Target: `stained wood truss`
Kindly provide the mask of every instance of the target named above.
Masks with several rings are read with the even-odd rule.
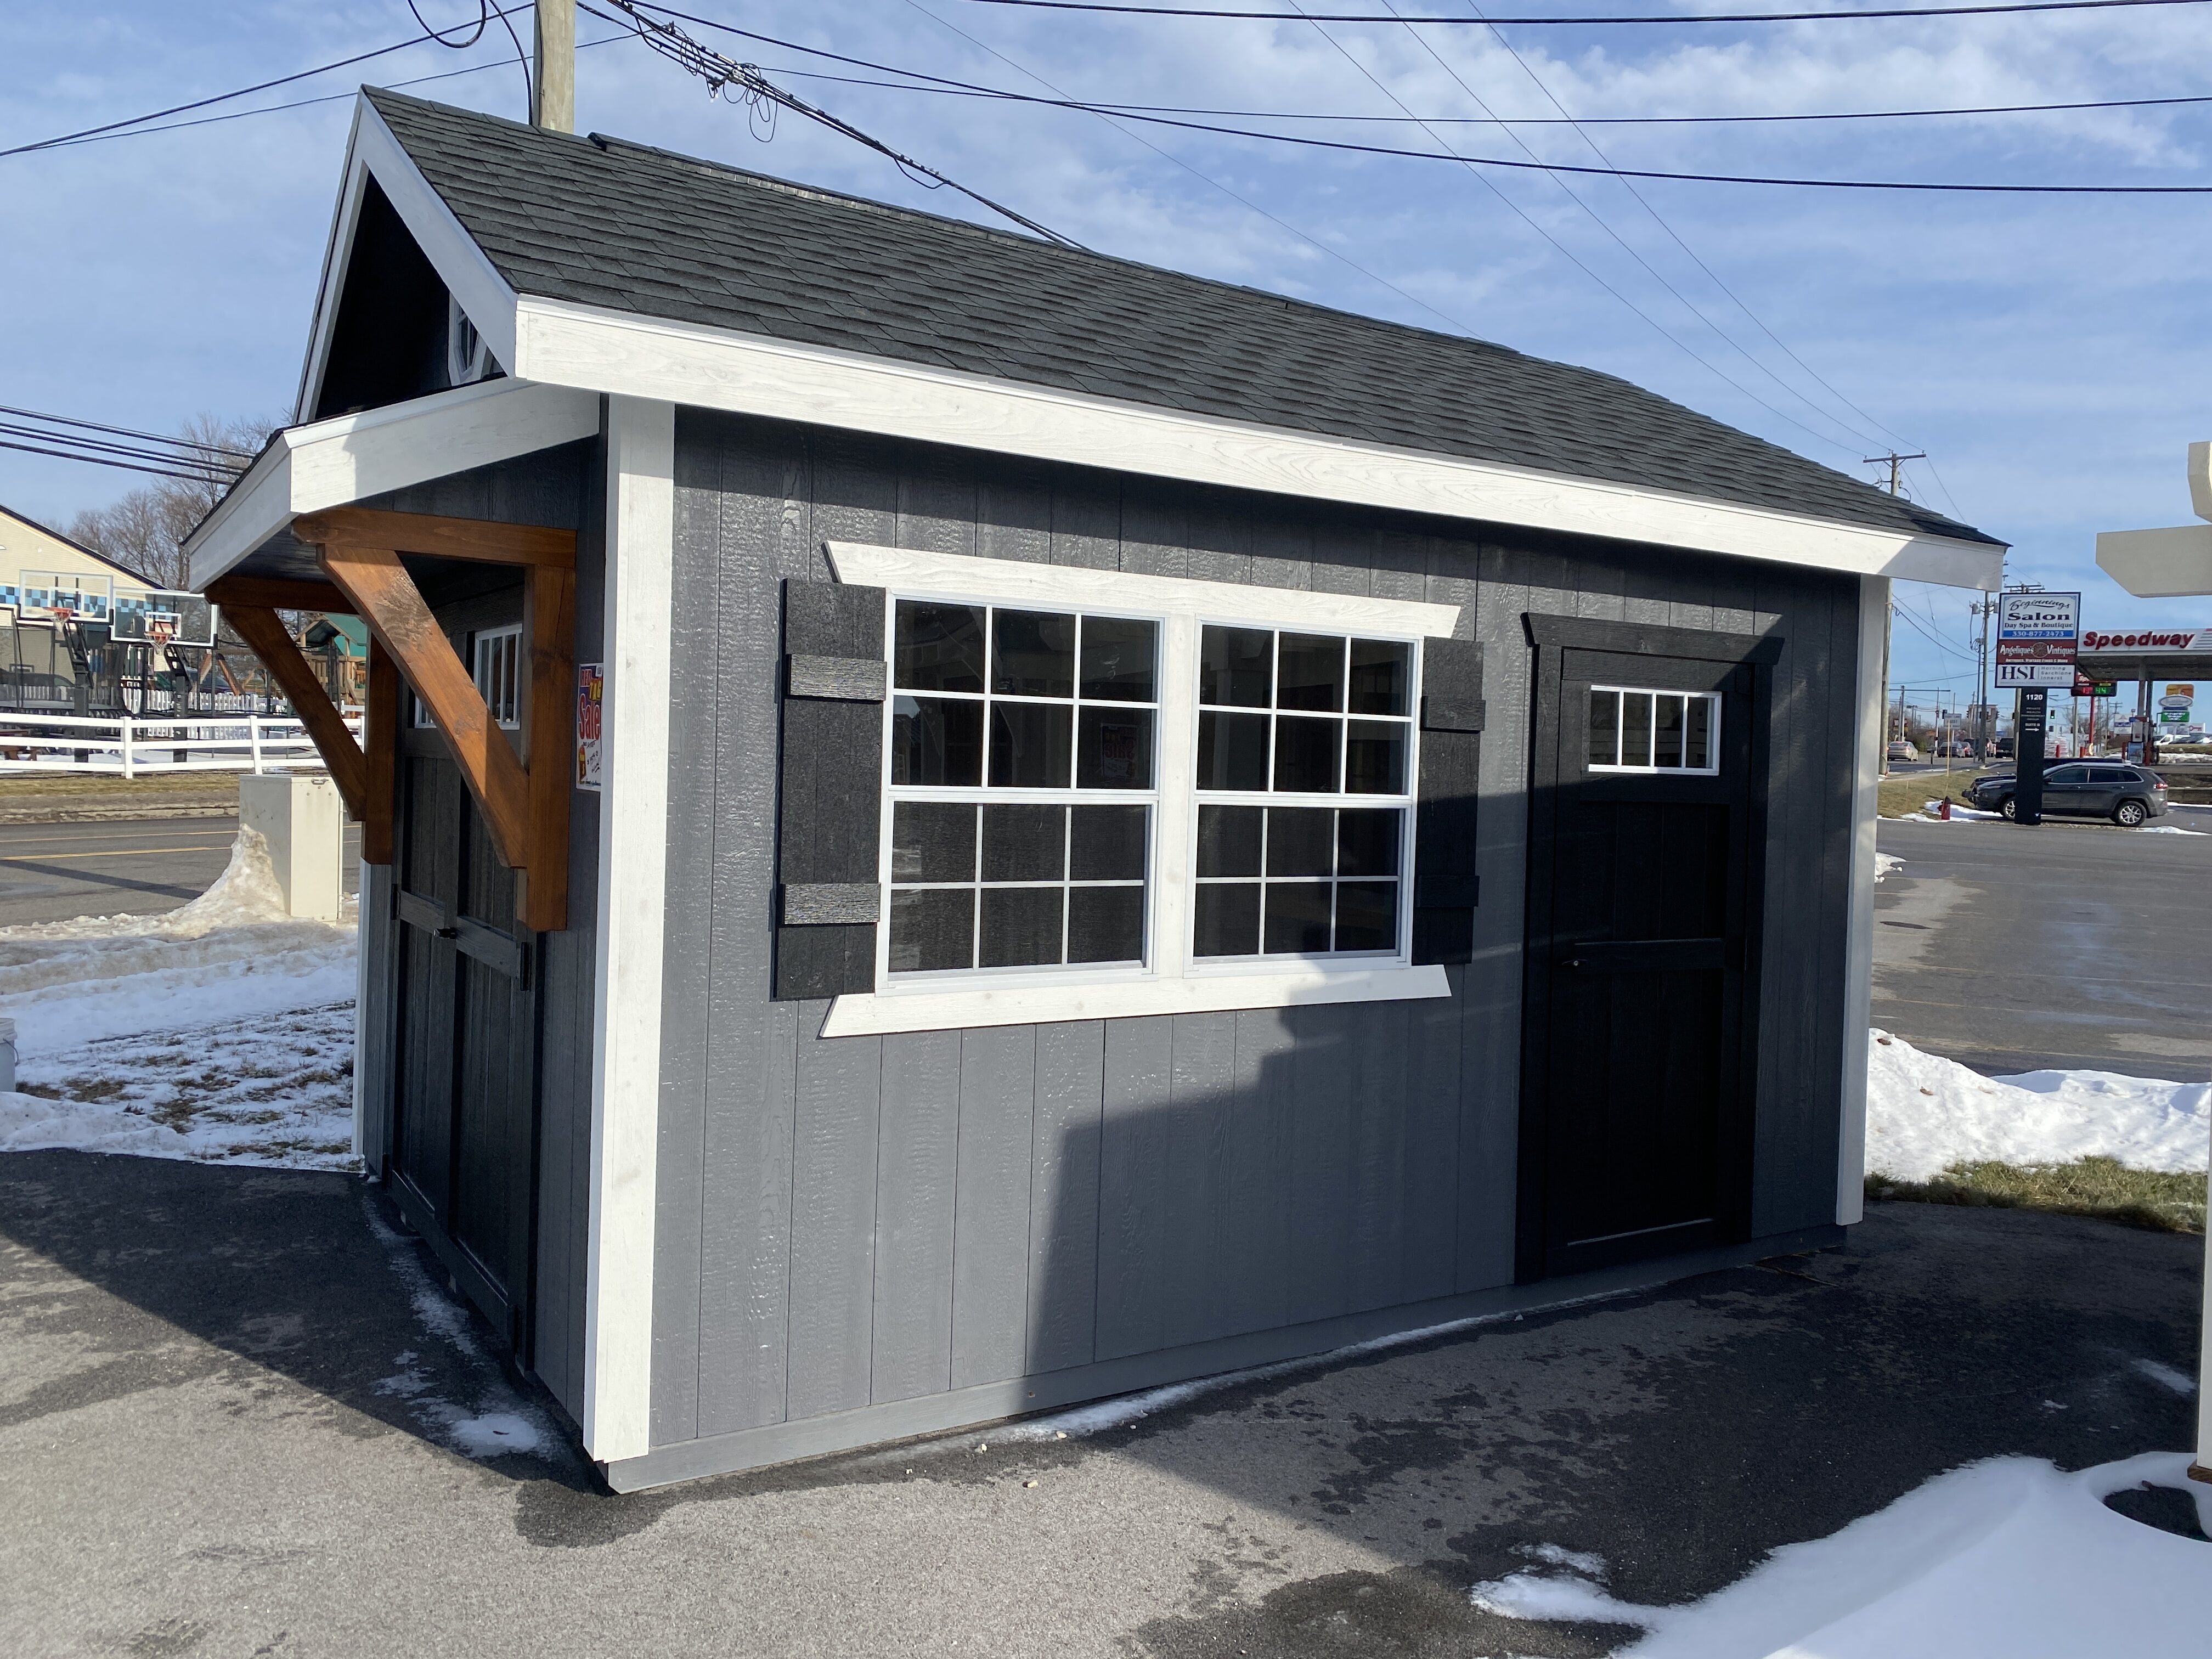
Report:
[[[362,823],[365,861],[392,862],[400,682],[425,705],[463,775],[501,862],[520,873],[519,909],[525,926],[543,932],[566,927],[569,762],[566,714],[574,682],[574,533],[568,531],[346,507],[301,517],[291,527],[295,539],[316,548],[325,582],[224,576],[206,590],[292,701],[349,808]],[[525,576],[525,634],[529,654],[525,760],[519,759],[401,560],[404,554],[520,566]],[[370,629],[366,750],[356,743],[320,680],[275,612],[283,608],[358,615]]]

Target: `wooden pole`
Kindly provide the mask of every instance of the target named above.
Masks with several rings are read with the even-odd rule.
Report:
[[[538,0],[533,10],[536,17],[534,93],[537,106],[532,112],[532,124],[544,130],[568,133],[575,129],[574,88],[575,19],[574,0]]]

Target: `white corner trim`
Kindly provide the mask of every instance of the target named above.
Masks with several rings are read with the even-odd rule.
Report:
[[[400,404],[288,429],[259,457],[220,506],[186,540],[192,586],[203,587],[239,563],[297,516],[595,435],[599,428],[599,397],[588,392],[502,379],[450,389]]]
[[[672,404],[617,398],[607,407],[605,782],[601,796],[582,1437],[590,1456],[605,1463],[641,1455],[650,1448],[650,1396],[668,790],[672,586],[674,422]]]
[[[374,179],[413,238],[502,368],[516,374],[515,293],[427,179],[365,96],[358,96],[348,149],[344,191],[326,256],[296,413],[305,416],[319,399],[356,231],[365,177]]]
[[[835,574],[841,582],[893,588],[913,587],[949,596],[971,595],[994,603],[1031,601],[1060,605],[1090,604],[1104,608],[1236,618],[1241,624],[1325,628],[1342,631],[1370,630],[1413,638],[1452,636],[1461,606],[1018,562],[833,541],[824,544]]]
[[[1452,994],[1443,968],[1426,965],[1362,971],[1321,969],[1073,985],[843,995],[835,999],[821,1031],[824,1037],[1345,1003],[1441,998]]]
[[[1890,602],[1890,582],[1882,577],[1864,577],[1859,585],[1856,726],[1844,991],[1842,1011],[1842,1076],[1836,1217],[1838,1224],[1853,1224],[1863,1218],[1867,1103],[1879,785],[1885,735],[1884,647]]]
[[[525,295],[516,303],[516,373],[535,380],[1050,461],[1484,522],[1620,538],[1844,571],[1994,590],[2001,583],[2002,548],[1953,538],[1884,531],[1668,492],[1442,456],[1206,416]]]

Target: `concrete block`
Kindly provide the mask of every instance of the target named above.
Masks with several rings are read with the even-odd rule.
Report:
[[[335,785],[326,775],[275,774],[242,776],[239,781],[241,823],[259,832],[265,838],[279,887],[290,915],[336,922],[343,902],[343,805]]]

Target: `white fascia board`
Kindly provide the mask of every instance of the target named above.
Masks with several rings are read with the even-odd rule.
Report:
[[[1853,750],[1853,831],[1850,843],[1846,942],[1846,969],[1842,1011],[1842,1083],[1836,1196],[1838,1224],[1853,1225],[1863,1218],[1869,1055],[1875,922],[1875,890],[1878,872],[1876,837],[1881,770],[1885,746],[1887,689],[1883,681],[1892,584],[1882,577],[1863,577],[1860,583],[1856,673],[1856,738]]]
[[[2101,532],[2095,538],[2096,564],[2129,592],[2139,598],[2196,597],[2212,593],[2212,523],[2158,529]]]
[[[1411,638],[1452,636],[1461,606],[1048,565],[832,541],[824,546],[840,582],[892,588],[908,587],[947,597],[974,597],[996,603],[1090,604],[1106,609],[1232,617],[1243,623],[1371,631]]]
[[[671,404],[616,398],[607,406],[605,781],[599,799],[600,818],[587,1239],[583,1437],[591,1457],[605,1464],[650,1450],[651,1367],[670,746],[672,606],[674,411]]]
[[[365,95],[356,100],[340,204],[326,255],[297,413],[305,416],[319,398],[366,179],[374,178],[422,252],[502,368],[516,374],[515,293],[422,174]]]
[[[1443,967],[1425,965],[1360,971],[1322,969],[1071,984],[840,995],[834,1000],[820,1033],[824,1038],[1043,1023],[1277,1008],[1311,1005],[1443,998],[1453,994]]]
[[[515,373],[533,380],[1043,460],[1483,522],[1632,540],[1840,571],[1990,590],[2001,586],[2003,548],[1992,544],[1868,528],[1662,491],[1460,459],[1160,409],[525,295],[517,303]]]
[[[598,434],[599,398],[588,391],[501,379],[454,388],[401,404],[289,428],[257,460],[221,505],[187,539],[191,584],[202,589],[288,526],[293,518]]]

